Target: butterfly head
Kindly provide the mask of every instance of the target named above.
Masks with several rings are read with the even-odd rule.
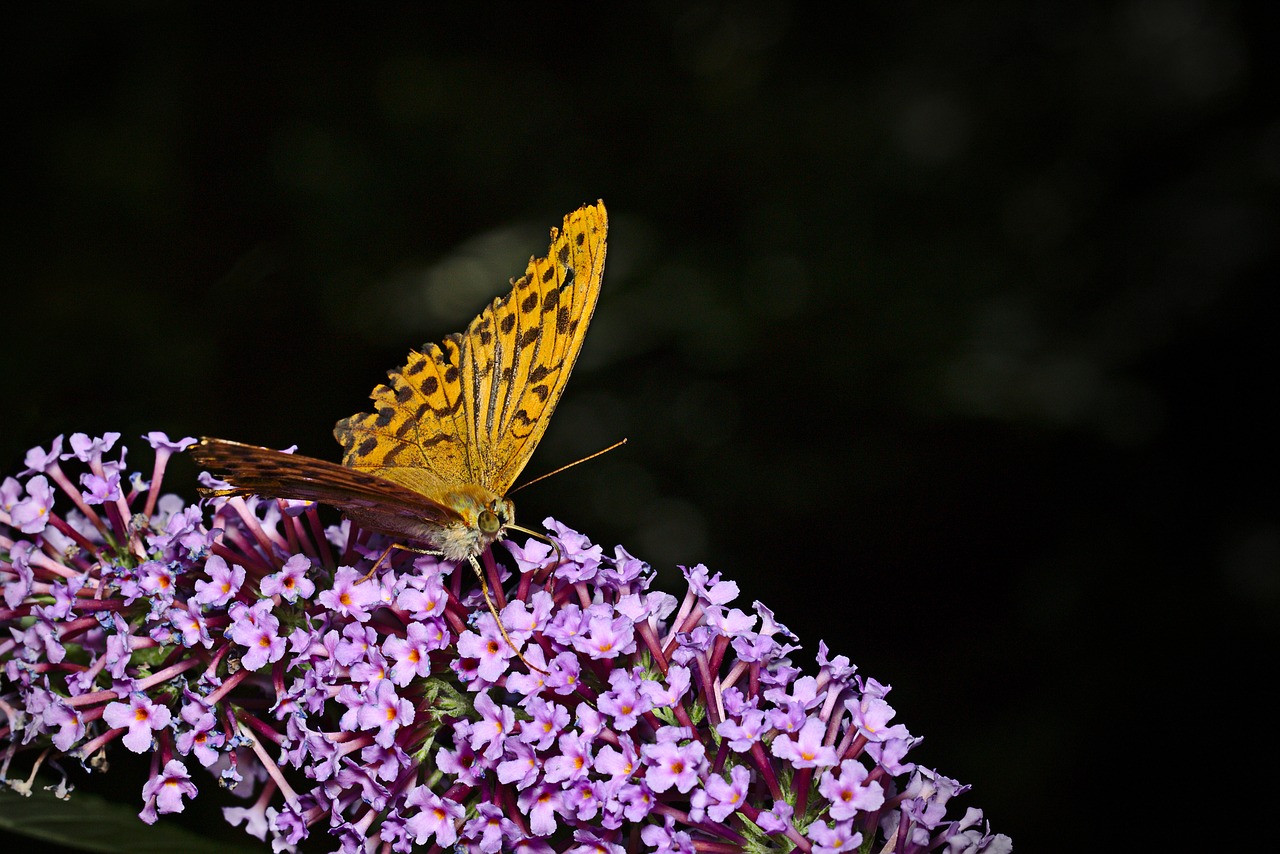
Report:
[[[476,516],[475,527],[480,533],[494,539],[500,538],[507,525],[514,521],[514,507],[511,501],[495,496]]]
[[[455,522],[441,526],[424,519],[429,536],[425,537],[441,550],[445,557],[452,560],[469,559],[482,553],[494,542],[503,538],[507,526],[514,521],[514,506],[512,502],[479,486],[467,485],[448,492],[441,496],[441,502],[455,514]]]

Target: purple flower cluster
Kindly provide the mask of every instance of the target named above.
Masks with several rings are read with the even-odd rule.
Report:
[[[158,491],[169,455],[191,444],[152,433],[155,462],[149,482],[127,473],[116,433],[95,440],[78,434],[27,454],[25,472],[0,484],[0,578],[3,582],[0,772],[15,789],[32,785],[11,779],[18,756],[32,756],[31,779],[46,757],[72,756],[89,765],[115,741],[152,759],[141,818],[180,811],[197,790],[190,771],[198,765],[253,803],[223,811],[230,822],[288,852],[309,835],[328,832],[342,851],[609,852],[993,852],[1011,851],[1009,838],[989,833],[978,809],[948,819],[948,801],[967,787],[905,759],[918,739],[897,723],[884,686],[819,645],[816,674],[805,675],[789,660],[797,639],[759,602],[748,612],[732,606],[738,586],[701,566],[682,570],[689,586],[682,599],[652,588],[651,568],[619,547],[609,556],[578,533],[547,519],[556,546],[507,544],[509,567],[484,554],[482,564],[507,636],[486,608],[472,568],[396,549],[366,578],[388,543],[345,522],[325,529],[310,503],[233,498],[192,505]],[[79,483],[63,465],[75,460]]]

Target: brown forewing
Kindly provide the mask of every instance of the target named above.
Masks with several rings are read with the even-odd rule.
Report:
[[[386,516],[384,523],[372,525],[387,531],[404,531],[401,520],[446,526],[462,520],[456,511],[426,496],[382,478],[327,461],[222,439],[206,437],[190,450],[191,455],[213,474],[232,485],[229,491],[211,490],[212,494],[255,495],[284,499],[309,500],[333,506],[353,514],[365,523]]]

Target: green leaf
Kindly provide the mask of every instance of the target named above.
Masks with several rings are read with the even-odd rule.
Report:
[[[226,843],[220,843],[166,821],[162,815],[156,825],[148,826],[137,817],[138,807],[114,803],[92,794],[74,792],[66,802],[46,791],[37,788],[28,798],[9,791],[0,792],[0,829],[71,848],[114,854],[170,854],[176,850],[187,854],[220,854],[227,850]],[[244,849],[251,849],[257,842],[247,837]]]

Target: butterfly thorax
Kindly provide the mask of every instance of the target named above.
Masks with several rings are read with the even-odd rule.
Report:
[[[463,485],[440,496],[441,503],[457,511],[462,518],[460,523],[436,528],[436,545],[447,560],[460,560],[477,556],[486,550],[495,541],[503,537],[507,525],[514,521],[514,504],[478,485]]]
[[[478,484],[463,484],[432,495],[432,499],[458,515],[446,524],[431,518],[414,519],[404,516],[390,516],[376,508],[347,508],[346,515],[359,524],[370,529],[398,535],[429,546],[447,560],[457,561],[471,559],[481,554],[495,541],[503,538],[507,526],[514,521],[514,504]]]

